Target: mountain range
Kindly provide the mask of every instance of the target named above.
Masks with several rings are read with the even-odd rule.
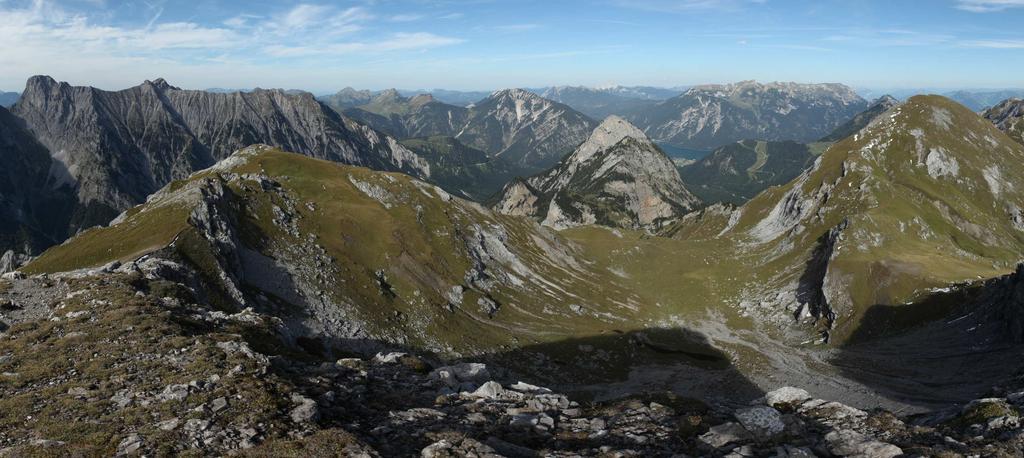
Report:
[[[467,108],[438,102],[430,95],[420,95],[410,98],[404,97],[396,90],[384,91],[364,104],[344,110],[345,115],[399,138],[413,138],[431,136],[445,136],[454,138],[467,146],[484,151],[493,157],[526,170],[537,170],[549,167],[584,140],[597,123],[567,106],[543,98],[522,89],[510,89],[495,92]]]
[[[1020,136],[1021,100],[1008,99],[982,114],[937,94],[867,102],[841,84],[749,83],[689,88],[684,94],[599,122],[569,106],[519,88],[496,91],[468,106],[449,105],[429,95],[347,90],[327,103],[307,93],[272,90],[220,93],[179,89],[160,79],[118,92],[76,86],[34,76],[12,110],[0,109],[0,270],[0,455],[154,455],[570,456],[583,455],[797,456],[1006,455],[1019,451],[1024,385],[1017,362],[1024,342],[1024,148]],[[715,150],[694,164],[679,168],[657,143]]]
[[[156,257],[196,267],[202,296],[272,314],[285,302],[305,313],[280,315],[290,336],[303,335],[306,348],[326,348],[354,341],[390,342],[458,356],[609,329],[635,330],[681,321],[728,351],[749,376],[820,377],[818,369],[789,361],[815,361],[824,345],[885,341],[921,322],[951,317],[955,309],[939,307],[916,319],[918,308],[908,305],[903,314],[878,318],[876,308],[917,304],[941,288],[1012,272],[1024,252],[1023,195],[1014,184],[1024,177],[1024,148],[977,114],[943,97],[921,95],[891,109],[860,131],[828,148],[796,179],[765,191],[738,208],[712,206],[690,213],[696,203],[663,153],[625,120],[609,117],[582,145],[549,172],[509,185],[494,212],[407,176],[367,170],[286,153],[264,146],[244,149],[215,166],[164,188],[105,228],[92,229],[37,258],[23,269],[27,273],[71,271]],[[591,364],[607,374],[636,370],[639,360],[621,368],[617,343],[573,364]],[[546,363],[523,361],[511,366],[557,380]],[[942,388],[940,398],[977,389],[959,382]],[[671,369],[697,377],[720,375],[687,365]],[[855,371],[845,383],[887,383]],[[994,345],[1011,340],[1015,330],[993,331]],[[578,208],[552,219],[551,202]],[[911,395],[913,388],[888,387],[882,396]],[[700,352],[703,344],[678,342],[680,352]],[[722,319],[738,335],[720,334]],[[920,371],[933,370],[923,352]]]
[[[178,89],[159,79],[123,91],[109,92],[87,87],[76,87],[41,76],[30,79],[21,98],[11,111],[51,154],[54,183],[74,187],[77,200],[67,232],[71,234],[96,224],[104,224],[170,182],[212,165],[245,145],[262,141],[300,151],[312,156],[387,170],[398,170],[422,177],[429,177],[430,165],[395,140],[338,115],[320,104],[309,94],[288,94],[273,89],[223,94]]]
[[[694,149],[711,149],[741,140],[788,140],[807,142],[820,138],[868,107],[868,103],[848,87],[838,84],[761,83],[747,81],[734,84],[695,86],[683,94],[628,116],[631,121],[646,132],[656,142]]]

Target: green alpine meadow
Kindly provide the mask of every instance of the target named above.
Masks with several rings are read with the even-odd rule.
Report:
[[[0,457],[684,457],[773,458],[1018,457],[1024,455],[1024,69],[1020,28],[1024,2],[1002,0],[834,3],[730,0],[513,2],[164,2],[9,0],[0,7],[0,211]]]

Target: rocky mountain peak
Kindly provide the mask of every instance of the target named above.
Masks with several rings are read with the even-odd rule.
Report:
[[[518,88],[511,88],[497,91],[493,93],[490,98],[495,99],[529,100],[546,100],[538,95],[524,89]]]
[[[158,78],[152,81],[148,80],[144,81],[144,85],[152,87],[160,91],[169,90],[179,90],[181,88],[170,85],[164,78]]]
[[[31,101],[36,101],[43,100],[51,93],[57,89],[63,87],[71,87],[64,83],[59,83],[51,77],[46,75],[38,75],[30,77],[27,81],[26,86],[21,98],[22,100]]]
[[[559,229],[590,224],[597,224],[615,227],[654,229],[669,222],[696,207],[699,201],[684,185],[673,162],[635,126],[620,117],[610,116],[596,128],[588,139],[563,161],[551,169],[521,182],[513,182],[506,186],[495,209],[504,214],[534,216],[545,225]]]
[[[899,102],[897,99],[890,95],[886,94],[876,99],[872,103],[872,105],[885,105],[894,106],[898,104]]]
[[[571,160],[582,162],[587,160],[596,152],[610,148],[621,141],[625,138],[632,138],[646,143],[650,143],[648,137],[638,128],[626,120],[618,116],[613,115],[606,118],[593,132],[590,136],[576,151],[572,156]]]

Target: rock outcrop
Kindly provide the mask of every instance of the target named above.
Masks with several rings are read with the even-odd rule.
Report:
[[[1024,99],[1016,98],[1010,98],[990,108],[983,113],[984,117],[992,122],[1001,130],[1018,142],[1024,144]]]
[[[595,129],[589,138],[551,170],[525,180],[517,180],[507,185],[494,208],[501,213],[535,217],[545,225],[559,229],[588,224],[599,224],[616,227],[653,229],[697,207],[698,201],[684,186],[672,161],[637,128],[620,117],[611,116]]]

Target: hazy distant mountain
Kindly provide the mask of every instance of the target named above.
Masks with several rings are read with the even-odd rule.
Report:
[[[595,119],[602,119],[610,115],[625,115],[655,105],[659,102],[683,93],[684,89],[679,90],[643,87],[627,87],[619,86],[603,88],[594,88],[578,86],[560,86],[547,88],[537,92],[542,97],[568,105],[581,112]]]
[[[367,90],[357,90],[350,87],[346,87],[335,94],[317,97],[322,102],[339,112],[342,112],[347,109],[368,103],[379,93]]]
[[[402,97],[412,97],[423,94],[430,95],[437,101],[461,107],[465,107],[481,100],[489,96],[492,92],[480,91],[458,91],[441,89],[423,90],[390,89],[383,91],[358,90],[348,87],[334,94],[319,96],[318,99],[339,112],[368,103],[385,92],[393,92]]]
[[[685,187],[673,162],[637,128],[621,118],[613,116],[601,123],[584,143],[552,169],[530,178],[511,182],[504,189],[495,209],[504,214],[528,216],[539,220],[545,225],[559,229],[590,224],[630,228],[656,228],[695,208],[699,202]]]
[[[1024,144],[1024,99],[1016,98],[1012,98],[1006,100],[987,110],[982,114],[985,118],[992,122],[1001,130],[1018,142]]]
[[[250,88],[223,88],[213,87],[215,88],[210,88],[202,89],[206,92],[217,93],[222,93],[245,92],[249,92],[253,90]]]
[[[342,112],[347,116],[401,139],[437,136],[455,137],[466,124],[469,114],[469,109],[436,101],[431,95],[422,94],[411,97],[404,97],[396,89],[382,91],[364,103],[346,109]],[[365,93],[349,94],[348,104],[358,102]]]
[[[655,141],[688,148],[709,149],[744,139],[811,141],[825,135],[866,108],[869,103],[848,87],[840,84],[757,83],[751,80],[734,84],[696,86],[683,94],[636,113],[629,117]]]
[[[977,91],[963,90],[951,92],[943,95],[962,104],[975,111],[980,111],[993,106],[1007,99],[1014,98],[1024,98],[1024,89],[1006,89],[1008,90],[985,91]]]
[[[5,107],[9,107],[15,104],[20,97],[20,94],[15,92],[4,92],[0,91],[0,106]]]
[[[468,106],[477,102],[489,96],[492,93],[488,91],[460,91],[440,89],[434,89],[432,90],[400,91],[403,95],[408,96],[419,94],[428,94],[432,96],[437,100],[446,103],[461,106]]]

